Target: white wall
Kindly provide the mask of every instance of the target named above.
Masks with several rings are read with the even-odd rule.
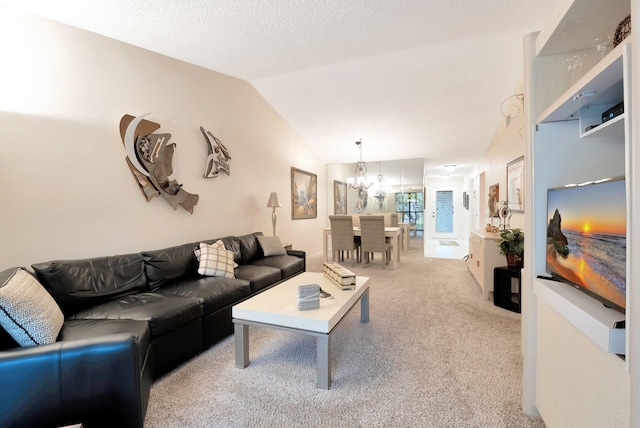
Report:
[[[493,138],[489,148],[471,175],[472,179],[485,171],[485,179],[481,195],[477,195],[484,208],[482,217],[479,222],[482,230],[486,224],[491,222],[486,206],[488,201],[489,187],[495,184],[499,184],[499,201],[506,200],[507,179],[506,174],[506,167],[508,163],[523,155],[525,150],[525,128],[523,105],[519,100],[512,98],[503,104],[505,114],[511,114],[512,118],[508,119],[500,115],[500,106],[496,106],[496,116],[500,119]],[[510,222],[512,228],[524,228],[524,213],[513,213]],[[523,92],[523,87],[521,82],[514,90],[513,94],[519,94]],[[521,110],[518,114],[515,105]],[[498,224],[496,218],[493,223]]]
[[[319,213],[326,212],[324,168],[315,154],[247,82],[187,64],[76,28],[0,7],[0,148],[0,269],[54,259],[91,257],[160,248],[203,239],[261,231],[271,235],[271,214],[266,205],[270,192],[276,190],[283,205],[278,211],[277,234],[310,254],[321,252],[321,232],[325,218],[291,221],[290,170],[292,166],[318,174]],[[174,161],[175,176],[187,191],[201,196],[192,215],[180,207],[175,212],[161,196],[146,202],[125,163],[125,153],[119,133],[119,121],[124,114],[138,115],[151,112],[147,119],[161,124],[160,133],[170,133],[176,146]],[[202,126],[221,139],[229,150],[231,174],[212,179],[203,178],[208,147],[198,127]]]

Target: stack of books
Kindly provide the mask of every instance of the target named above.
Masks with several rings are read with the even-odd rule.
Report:
[[[356,277],[354,273],[345,268],[339,264],[335,262],[323,262],[323,273],[329,278],[344,289],[355,289],[356,283]]]

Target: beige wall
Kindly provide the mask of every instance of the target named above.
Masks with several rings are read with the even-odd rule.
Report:
[[[283,205],[278,211],[278,236],[310,254],[321,252],[321,232],[325,218],[291,221],[290,170],[292,166],[318,174],[319,213],[326,213],[324,167],[318,158],[249,83],[121,43],[101,36],[0,6],[0,213],[0,269],[58,258],[82,258],[145,250],[233,234],[242,234],[259,230],[271,235],[271,214],[266,205],[270,192],[276,190]],[[125,163],[125,153],[119,134],[119,120],[124,114],[143,115],[162,126],[157,132],[170,133],[177,149],[174,159],[175,177],[187,190],[201,197],[192,215],[180,207],[175,212],[161,196],[146,202]],[[221,139],[231,153],[231,175],[210,179],[203,178],[208,147],[198,127],[202,126]]]
[[[486,206],[490,186],[499,183],[500,201],[506,200],[506,165],[524,154],[525,148],[525,130],[524,113],[521,102],[512,98],[504,104],[506,114],[511,113],[513,117],[508,120],[500,114],[500,105],[496,109],[496,115],[500,120],[489,148],[476,169],[471,175],[472,179],[485,171],[485,183],[480,200]],[[524,228],[524,213],[513,213],[510,223],[511,227]],[[490,221],[489,217],[480,218],[481,230]],[[514,94],[523,93],[522,82],[514,90]],[[519,107],[521,111],[516,116],[516,110],[507,106],[514,105]],[[488,212],[485,206],[484,213]],[[499,223],[494,219],[495,225]]]

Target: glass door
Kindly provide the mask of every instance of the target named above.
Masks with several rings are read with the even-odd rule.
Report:
[[[436,189],[433,201],[432,214],[432,238],[455,238],[454,203],[454,193],[453,189]]]

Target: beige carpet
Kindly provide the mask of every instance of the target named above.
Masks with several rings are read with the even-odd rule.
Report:
[[[371,277],[370,323],[359,323],[359,308],[348,314],[333,336],[333,386],[329,391],[316,389],[316,359],[314,338],[269,329],[250,327],[250,365],[245,369],[234,368],[233,338],[229,337],[198,357],[156,382],[152,388],[145,427],[510,427],[545,427],[541,420],[527,417],[521,411],[521,384],[520,315],[494,306],[491,302],[481,300],[481,293],[462,260],[430,259],[421,257],[419,248],[403,253],[403,261],[397,269],[383,269],[379,259],[369,266],[352,268],[349,260],[344,265],[358,274]],[[309,259],[308,271],[319,271],[322,261]]]

